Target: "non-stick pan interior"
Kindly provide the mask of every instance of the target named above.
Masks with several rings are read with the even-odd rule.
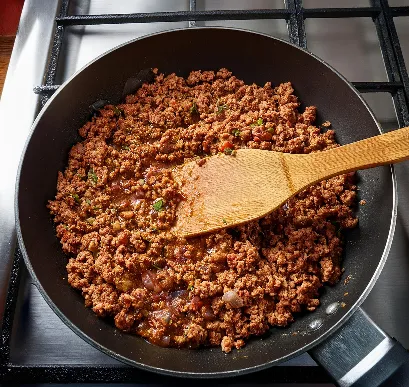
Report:
[[[262,35],[238,30],[211,28],[195,28],[156,34],[130,43],[108,53],[84,68],[60,89],[39,115],[25,153],[21,167],[17,198],[20,243],[28,266],[37,279],[47,300],[62,319],[79,334],[106,352],[130,363],[170,373],[190,373],[199,376],[210,376],[234,374],[241,370],[257,369],[300,352],[327,332],[357,303],[375,274],[382,257],[389,234],[394,197],[390,167],[381,167],[359,173],[359,196],[368,202],[358,210],[359,227],[348,234],[344,262],[345,272],[340,284],[323,290],[321,307],[315,312],[301,317],[288,328],[274,329],[262,338],[254,338],[242,349],[226,356],[219,348],[195,350],[166,349],[151,345],[141,338],[118,331],[111,322],[100,319],[90,310],[84,307],[83,298],[67,284],[65,266],[68,258],[63,254],[46,206],[47,201],[55,195],[57,172],[63,170],[66,163],[68,150],[79,138],[76,131],[86,122],[89,112],[88,107],[98,99],[119,102],[126,80],[145,68],[156,67],[162,72],[186,76],[192,70],[216,70],[225,66],[247,83],[255,82],[260,85],[271,82],[275,85],[281,82],[291,81],[303,105],[317,105],[319,122],[329,120],[336,131],[338,141],[343,144],[379,134],[377,125],[371,113],[355,91],[329,67],[313,56],[287,43]],[[333,314],[326,313],[327,307],[337,300],[342,306]]]

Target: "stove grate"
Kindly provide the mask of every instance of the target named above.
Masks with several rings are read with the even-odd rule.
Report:
[[[34,92],[41,95],[41,105],[45,104],[49,98],[60,86],[54,83],[65,30],[67,26],[188,21],[191,27],[198,21],[269,19],[281,19],[286,21],[290,42],[307,49],[307,36],[305,28],[305,18],[345,18],[370,17],[374,22],[385,66],[388,82],[352,82],[361,93],[386,92],[391,94],[394,104],[398,123],[401,127],[409,125],[409,78],[394,21],[395,17],[409,17],[409,6],[390,7],[387,0],[370,0],[370,7],[342,8],[303,8],[302,0],[284,0],[284,9],[225,10],[196,11],[196,0],[190,0],[190,11],[126,14],[82,15],[68,15],[70,0],[62,0],[58,16],[55,19],[56,26],[45,79],[43,85],[35,87]],[[171,377],[159,375],[126,366],[82,366],[65,365],[51,366],[47,365],[35,366],[14,364],[10,362],[10,340],[14,315],[18,294],[23,262],[20,250],[17,246],[11,271],[5,311],[0,333],[0,382],[18,381],[19,383],[40,382],[114,382],[169,383],[175,380]],[[320,367],[289,367],[275,367],[274,372],[267,370],[257,373],[257,383],[330,383],[329,378]],[[254,382],[254,375],[246,375],[229,379],[229,384]],[[207,381],[197,381],[197,383],[205,385]],[[177,383],[186,384],[182,379]],[[187,384],[192,385],[188,379]]]

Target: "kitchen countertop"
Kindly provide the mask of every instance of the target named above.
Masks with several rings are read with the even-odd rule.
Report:
[[[14,43],[15,39],[15,36],[0,36],[0,96],[1,96],[6,75]]]

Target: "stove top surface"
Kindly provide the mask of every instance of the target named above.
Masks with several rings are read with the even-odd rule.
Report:
[[[23,146],[42,101],[32,89],[50,79],[50,73],[45,71],[54,32],[54,19],[60,11],[59,2],[26,0],[0,107],[0,132],[5,140],[0,146],[0,178],[3,183],[0,198],[0,276],[0,320],[4,318],[3,328],[11,321],[10,308],[5,307],[15,247],[13,200],[15,175]],[[18,287],[14,320],[10,332],[8,367],[3,369],[4,375],[20,375],[22,381],[107,381],[105,372],[109,372],[109,381],[136,381],[140,384],[153,383],[168,384],[174,379],[130,368],[100,352],[82,340],[60,321],[42,298],[23,265],[19,268],[15,262],[14,269],[19,271],[18,280],[10,285]],[[375,24],[368,13],[368,17],[307,18],[305,22],[308,49],[328,62],[358,86],[360,82],[386,83],[390,78],[385,70]],[[101,25],[78,25],[66,27],[62,39],[61,49],[53,83],[61,84],[76,71],[97,56],[121,43],[153,32],[181,27],[218,25],[244,28],[269,34],[289,41],[286,20],[277,19],[181,22],[166,22]],[[396,165],[399,199],[398,217],[393,245],[384,269],[374,288],[363,305],[366,312],[387,332],[409,349],[409,333],[407,326],[409,317],[409,216],[409,162]],[[283,1],[256,0],[249,2],[244,0],[202,1],[170,0],[109,2],[105,0],[70,0],[67,15],[84,15],[187,11],[195,2],[198,11],[221,9],[284,9]],[[234,380],[230,379],[229,384],[253,383],[271,385],[282,382],[325,383],[330,380],[307,353],[270,370],[264,371]],[[388,130],[409,124],[408,106],[398,100],[405,94],[382,92],[363,94],[384,128]],[[394,19],[402,50],[402,56],[409,64],[409,24],[404,16]],[[344,0],[330,3],[338,7],[370,7],[369,1]],[[329,6],[326,0],[304,0],[305,11]],[[389,1],[390,6],[409,5],[408,0]],[[89,378],[77,378],[79,372],[88,373]],[[295,35],[298,43],[304,44],[303,36]],[[3,342],[9,340],[3,329]],[[20,95],[17,105],[15,95]]]

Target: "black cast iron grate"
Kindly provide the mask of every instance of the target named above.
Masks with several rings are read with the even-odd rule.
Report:
[[[44,84],[35,88],[34,92],[41,95],[41,103],[43,106],[59,85],[55,84],[56,72],[66,26],[189,21],[189,26],[194,26],[196,21],[272,19],[281,19],[287,22],[290,42],[307,49],[307,39],[304,22],[306,18],[342,18],[371,17],[375,25],[388,80],[384,82],[352,82],[361,93],[376,92],[387,92],[391,94],[394,104],[399,127],[409,126],[409,79],[393,17],[409,16],[409,6],[390,7],[387,0],[370,0],[371,7],[339,8],[303,8],[302,0],[284,0],[284,9],[226,10],[196,11],[196,0],[190,0],[190,11],[123,14],[86,15],[68,15],[69,0],[62,0],[59,13],[55,20],[56,24],[54,38]],[[5,310],[0,333],[0,382],[18,381],[19,383],[42,382],[116,382],[159,383],[168,384],[175,382],[174,378],[151,373],[127,366],[115,366],[49,365],[33,366],[10,363],[10,340],[21,275],[22,256],[17,245],[11,272]],[[257,373],[257,379],[252,374],[230,379],[228,384],[243,383],[320,383],[331,382],[321,367],[284,367],[275,367],[274,372],[268,370]],[[207,382],[198,380],[198,384],[207,384]],[[185,384],[182,380],[178,379],[176,383]],[[192,384],[192,379],[185,383]]]

